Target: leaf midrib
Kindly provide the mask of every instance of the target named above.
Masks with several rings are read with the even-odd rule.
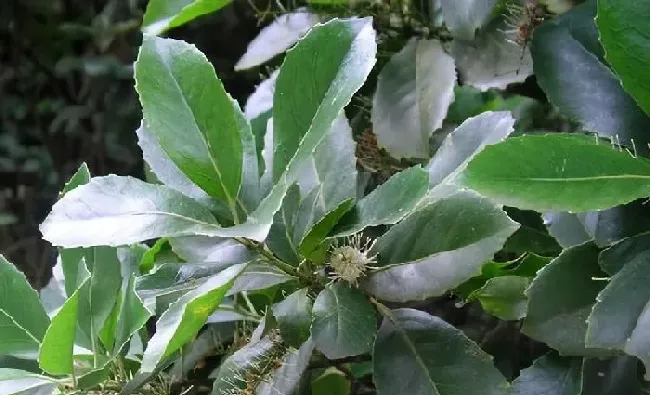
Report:
[[[619,180],[617,179],[626,180],[650,180],[650,175],[619,174],[621,175],[611,175],[587,177],[571,177],[563,178],[541,177],[486,177],[487,180],[492,181],[523,181],[546,182],[585,182],[605,180]]]
[[[427,373],[426,377],[436,394],[440,394],[436,384],[432,379],[428,368],[422,359],[419,355],[415,346],[406,332],[398,323],[396,319],[392,315],[388,317],[392,322],[398,333],[403,339],[407,345],[409,350],[413,355],[416,361]]]
[[[183,90],[179,84],[166,58],[162,63],[163,63],[169,74],[182,99],[182,102],[185,107],[192,115],[192,121],[202,141],[206,148],[208,155],[210,161],[217,176],[222,189],[228,202],[229,207],[235,212],[237,211],[233,199],[225,185],[224,185],[222,176],[217,164],[213,157],[210,145],[201,129],[196,121],[196,117],[194,111],[187,101]]]

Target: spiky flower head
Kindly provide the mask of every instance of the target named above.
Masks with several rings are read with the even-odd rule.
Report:
[[[364,239],[361,235],[357,234],[348,238],[346,244],[334,246],[331,251],[329,265],[334,271],[330,275],[333,281],[344,281],[356,286],[358,285],[358,279],[362,277],[368,269],[373,269],[372,265],[376,263],[376,254],[372,254],[371,251],[375,242],[368,238]]]

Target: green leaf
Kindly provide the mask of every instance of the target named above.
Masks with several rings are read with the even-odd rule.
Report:
[[[283,341],[292,347],[299,348],[310,336],[311,332],[312,310],[313,301],[309,296],[309,288],[304,288],[295,292],[288,296],[282,301],[273,307],[273,314],[277,321]]]
[[[508,384],[506,380],[494,366],[491,357],[459,330],[437,317],[412,309],[393,310],[384,320],[374,346],[373,359],[373,378],[379,395],[399,394],[422,395],[503,395]]]
[[[120,301],[119,299],[119,313],[115,333],[115,337],[114,346],[112,351],[112,355],[116,355],[120,353],[132,338],[146,323],[153,314],[145,308],[143,302],[135,291],[135,276],[130,276],[123,285]]]
[[[156,241],[154,245],[150,247],[146,247],[146,251],[144,251],[138,265],[139,272],[145,274],[150,272],[154,267],[156,263],[156,257],[167,244],[169,244],[169,240],[166,238],[161,238]]]
[[[143,26],[142,30],[146,34],[158,35],[171,28],[181,26],[190,21],[202,15],[208,14],[218,10],[231,2],[231,0],[150,0],[147,6],[145,14],[143,18]]]
[[[314,27],[286,56],[277,78],[274,99],[273,117],[274,143],[273,178],[277,181],[286,176],[286,181],[281,189],[286,190],[298,174],[299,169],[330,129],[334,121],[355,92],[360,88],[374,65],[376,52],[375,35],[370,18],[352,18],[350,19],[335,19],[327,23]]]
[[[454,289],[455,294],[468,298],[473,297],[472,293],[482,288],[490,280],[500,277],[511,277],[509,276],[531,278],[535,277],[538,271],[550,262],[552,258],[540,256],[533,253],[528,253],[513,262],[505,262],[501,263],[493,262],[489,262],[483,265],[481,269],[481,275],[472,278],[460,286]]]
[[[500,208],[487,199],[481,197],[470,191],[452,191],[416,210],[378,239],[374,249],[378,254],[379,269],[371,273],[361,283],[363,288],[380,299],[397,302],[426,299],[435,296],[439,296],[452,289],[479,273],[481,265],[490,259],[503,245],[506,240],[518,227]]]
[[[492,88],[505,89],[511,84],[525,81],[533,72],[533,64],[528,46],[524,48],[511,42],[511,36],[504,32],[513,28],[502,18],[497,18],[482,29],[478,34],[475,40],[453,40],[453,53],[460,77],[464,84],[477,88],[484,92]],[[477,0],[485,2],[493,0]]]
[[[156,331],[150,340],[144,354],[141,368],[142,372],[153,372],[159,363],[174,352],[180,349],[184,344],[193,339],[196,334],[205,323],[208,317],[218,306],[235,280],[246,266],[245,264],[239,264],[230,267],[212,277],[202,285],[184,295],[177,301],[171,304],[168,310],[160,316],[156,324]]]
[[[434,40],[410,39],[400,52],[394,54],[378,75],[376,92],[373,97],[372,116],[373,132],[376,133],[378,145],[386,149],[393,158],[430,158],[429,137],[440,127],[454,98],[454,88],[456,84],[455,60],[445,52],[440,41]]]
[[[302,259],[298,252],[298,247],[294,242],[293,236],[297,210],[300,208],[300,188],[295,184],[289,188],[283,201],[280,209],[275,215],[266,243],[271,251],[278,257],[285,262],[297,267],[300,263]]]
[[[265,238],[289,188],[297,179],[304,168],[304,164],[330,129],[342,110],[365,80],[375,62],[376,49],[375,34],[369,18],[352,18],[343,20],[336,19],[322,25],[315,26],[292,50],[288,52],[277,78],[276,88],[274,93],[273,130],[282,131],[273,135],[273,167],[265,166],[275,182],[268,195],[262,200],[259,206],[249,217],[242,230],[257,233],[242,236],[259,240]],[[323,62],[313,62],[316,57],[322,57]],[[261,183],[266,184],[264,173]],[[329,89],[334,85],[338,89]]]
[[[220,228],[211,212],[204,206],[176,191],[161,185],[148,184],[134,178],[110,176],[93,178],[90,183],[77,188],[67,194],[53,206],[52,211],[40,227],[43,237],[55,245],[70,247],[101,245],[114,246],[126,245],[155,238],[194,235],[221,236],[233,236],[247,234],[254,239],[266,236],[264,232],[260,233],[259,228],[253,225],[245,225],[228,228]]]
[[[271,333],[258,340],[254,340],[250,343],[238,350],[224,361],[217,371],[213,386],[212,394],[217,395],[233,393],[234,394],[248,388],[255,390],[264,382],[265,377],[273,373],[275,366],[284,359],[287,352],[287,348],[276,333]]]
[[[235,113],[242,145],[242,164],[241,187],[237,199],[239,206],[246,214],[255,210],[259,204],[262,197],[262,192],[260,186],[260,181],[259,158],[257,142],[250,123],[245,117],[240,108],[237,102],[233,99],[232,104],[235,109]]]
[[[167,153],[162,148],[155,135],[147,128],[144,121],[136,131],[138,143],[143,153],[143,157],[145,161],[158,180],[167,186],[178,191],[191,198],[209,206],[214,204],[208,194],[190,180],[169,157]]]
[[[650,327],[650,322],[646,317],[646,307],[650,298],[646,285],[650,277],[648,266],[650,259],[650,234],[646,233],[621,241],[600,254],[600,266],[612,277],[598,296],[597,301],[589,316],[586,337],[587,345],[591,347],[615,350],[620,350],[630,355],[640,358],[646,366],[650,366],[650,343],[645,333]]]
[[[359,232],[368,227],[386,224],[394,224],[398,222],[411,212],[428,191],[428,175],[420,166],[414,166],[394,175],[358,202],[355,208],[340,220],[338,230],[334,233],[335,237],[349,236]]]
[[[584,358],[582,366],[582,390],[581,395],[616,395],[620,394],[639,395],[647,394],[647,390],[643,389],[639,373],[640,367],[636,358],[621,356],[606,359],[600,358]]]
[[[243,271],[237,278],[232,288],[228,291],[227,295],[233,295],[238,292],[247,291],[253,291],[265,289],[280,284],[297,280],[297,278],[289,275],[283,271],[265,262],[262,261],[258,262],[250,262]]]
[[[466,167],[469,162],[488,145],[497,143],[513,132],[515,120],[509,112],[493,112],[489,111],[468,119],[447,136],[433,158],[429,162],[426,167],[429,174],[430,187],[446,183],[454,183],[457,177]]]
[[[81,295],[89,293],[90,284],[90,273],[85,272],[83,277],[86,278],[78,286],[74,293],[69,297],[59,311],[52,317],[52,321],[44,337],[40,348],[38,360],[40,368],[47,373],[54,375],[64,375],[72,373],[74,369],[74,357],[73,353],[79,315],[79,303]],[[85,268],[85,260],[82,259],[79,263],[81,273]]]
[[[88,184],[86,183],[90,182],[91,176],[90,172],[86,163],[84,162],[68,181],[65,185],[61,193],[61,196],[81,185]]]
[[[344,373],[334,367],[330,367],[322,374],[313,380],[311,384],[311,395],[349,395],[351,392],[351,383]]]
[[[550,102],[557,107],[567,116],[579,122],[589,131],[614,138],[630,148],[634,145],[639,152],[646,154],[650,151],[646,144],[650,141],[650,136],[647,132],[650,127],[650,119],[623,89],[620,82],[608,67],[600,61],[593,43],[597,43],[597,32],[594,27],[595,1],[589,1],[573,8],[561,16],[545,23],[535,30],[531,47],[534,63],[534,70],[537,81],[546,94]]]
[[[572,395],[581,394],[581,369],[582,365],[579,359],[562,358],[554,354],[549,354],[536,360],[531,367],[522,370],[520,375],[512,384],[508,391],[508,395]]]
[[[336,359],[363,354],[370,350],[376,336],[376,314],[374,309],[361,291],[346,284],[339,282],[329,286],[320,293],[316,299],[313,306],[312,336],[316,348],[320,351],[329,359]]]
[[[169,242],[174,252],[187,262],[198,263],[202,263],[207,262],[216,264],[230,262],[230,263],[245,262],[253,258],[255,254],[247,249],[247,247],[231,238],[226,238],[199,236],[185,236],[181,237],[170,238]]]
[[[600,35],[600,40],[606,52],[606,58],[609,64],[621,80],[624,89],[634,97],[639,106],[644,109],[646,113],[650,115],[650,27],[647,22],[650,15],[648,11],[650,4],[647,0],[633,2],[618,0],[598,0],[598,14],[596,21]]]
[[[484,310],[497,317],[503,320],[518,320],[526,316],[527,300],[524,292],[528,287],[531,281],[529,278],[517,276],[500,276],[488,280],[485,285],[475,292],[469,297],[478,299]]]
[[[541,214],[533,211],[521,210],[511,207],[504,208],[511,218],[522,225],[507,241],[503,248],[504,252],[513,254],[520,256],[529,252],[544,256],[557,256],[562,251],[562,247],[554,237],[550,234],[545,221]]]
[[[40,301],[38,293],[30,286],[24,274],[0,254],[0,339],[0,354],[19,356],[28,356],[36,353],[50,323],[50,319]]]
[[[233,264],[233,262],[227,262],[219,264],[210,263],[196,264],[170,263],[160,264],[155,271],[149,274],[137,277],[135,288],[149,310],[153,310],[160,311],[157,307],[157,301],[168,296],[174,301],[184,294],[204,284],[208,278],[217,274]],[[162,311],[166,310],[167,306],[163,306]]]
[[[522,332],[533,339],[540,341],[559,351],[563,355],[584,355],[601,354],[600,350],[590,349],[585,344],[585,337],[587,330],[587,319],[599,293],[606,284],[593,278],[603,278],[603,273],[598,265],[598,257],[599,249],[591,242],[567,249],[540,271],[527,291],[528,303],[528,311],[522,327]]]
[[[310,361],[314,346],[312,341],[308,340],[297,350],[289,350],[282,363],[282,366],[276,370],[270,378],[260,384],[257,389],[256,395],[292,395],[300,383],[301,378],[307,369]]]
[[[243,149],[240,134],[240,118],[244,118],[238,107],[224,89],[213,68],[205,56],[193,46],[182,41],[154,37],[145,35],[135,67],[136,88],[139,94],[147,129],[156,137],[162,148],[184,174],[211,196],[226,203],[232,212],[236,210],[236,200],[242,179],[242,169]],[[178,130],[183,130],[182,144],[179,144]]]
[[[336,119],[329,132],[317,147],[311,158],[306,160],[298,182],[301,192],[301,200],[296,212],[292,226],[293,232],[293,244],[297,246],[299,251],[306,255],[311,252],[320,244],[342,216],[351,208],[356,197],[357,177],[355,150],[355,144],[351,134],[351,129],[345,117],[341,116]]]
[[[96,355],[100,355],[100,333],[112,312],[117,300],[122,281],[121,270],[116,249],[108,247],[95,247],[84,251],[84,261],[90,274],[89,282],[87,287],[79,291],[78,298],[78,327],[85,338],[90,349]],[[112,348],[112,343],[103,345],[108,349]],[[113,334],[109,334],[110,339]]]
[[[565,247],[579,244],[592,239],[601,247],[606,247],[627,237],[650,231],[650,222],[637,220],[650,214],[650,206],[644,203],[646,199],[639,199],[630,203],[599,211],[590,211],[582,213],[547,213],[546,216],[549,229],[552,235]]]
[[[269,25],[263,28],[255,39],[250,42],[245,53],[239,60],[234,67],[236,71],[249,69],[260,65],[272,59],[279,54],[283,53],[293,45],[311,28],[319,22],[319,16],[311,13],[302,8],[293,12],[280,15]]]
[[[464,40],[473,40],[477,29],[481,27],[489,18],[490,14],[496,3],[496,0],[441,0],[441,10],[445,24],[456,38]]]
[[[599,142],[593,137],[569,134],[549,134],[514,137],[487,148],[472,160],[462,175],[462,182],[483,195],[509,206],[540,211],[551,210],[583,211],[604,209],[650,195],[650,162],[642,158],[633,157],[629,153],[617,150],[605,142]],[[510,165],[503,166],[504,161]]]
[[[155,272],[137,278],[136,288],[145,305],[149,310],[161,312],[166,310],[169,303],[174,302],[183,295],[202,286],[227,268],[242,262],[231,262],[215,263],[214,262],[198,264],[167,263],[159,266]],[[266,263],[252,261],[247,263],[246,267],[237,277],[234,283],[228,290],[226,295],[233,295],[238,292],[245,291],[254,291],[268,288],[280,284],[296,280],[296,278],[288,275],[282,271]]]
[[[25,371],[7,368],[0,368],[0,393],[7,395],[52,395],[58,386],[58,382],[51,378]]]

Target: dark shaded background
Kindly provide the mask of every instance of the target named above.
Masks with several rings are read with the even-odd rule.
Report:
[[[146,0],[5,0],[0,3],[0,252],[26,273],[33,286],[42,287],[48,282],[56,253],[49,244],[41,239],[38,226],[47,214],[63,184],[82,162],[87,162],[93,175],[117,174],[143,177],[143,165],[134,132],[141,120],[141,112],[132,78],[132,67],[141,39],[140,26]],[[261,28],[250,4],[241,0],[213,14],[202,17],[180,28],[169,32],[168,36],[193,43],[208,56],[230,94],[242,103],[260,80],[257,72],[235,73],[232,67]]]

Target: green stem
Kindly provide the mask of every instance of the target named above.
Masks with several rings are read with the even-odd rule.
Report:
[[[267,260],[271,264],[286,273],[290,275],[298,278],[307,285],[318,288],[322,288],[324,286],[315,279],[299,272],[296,267],[293,266],[286,263],[280,259],[272,252],[268,248],[265,244],[256,242],[243,238],[235,238],[235,240],[248,247],[255,250]]]

